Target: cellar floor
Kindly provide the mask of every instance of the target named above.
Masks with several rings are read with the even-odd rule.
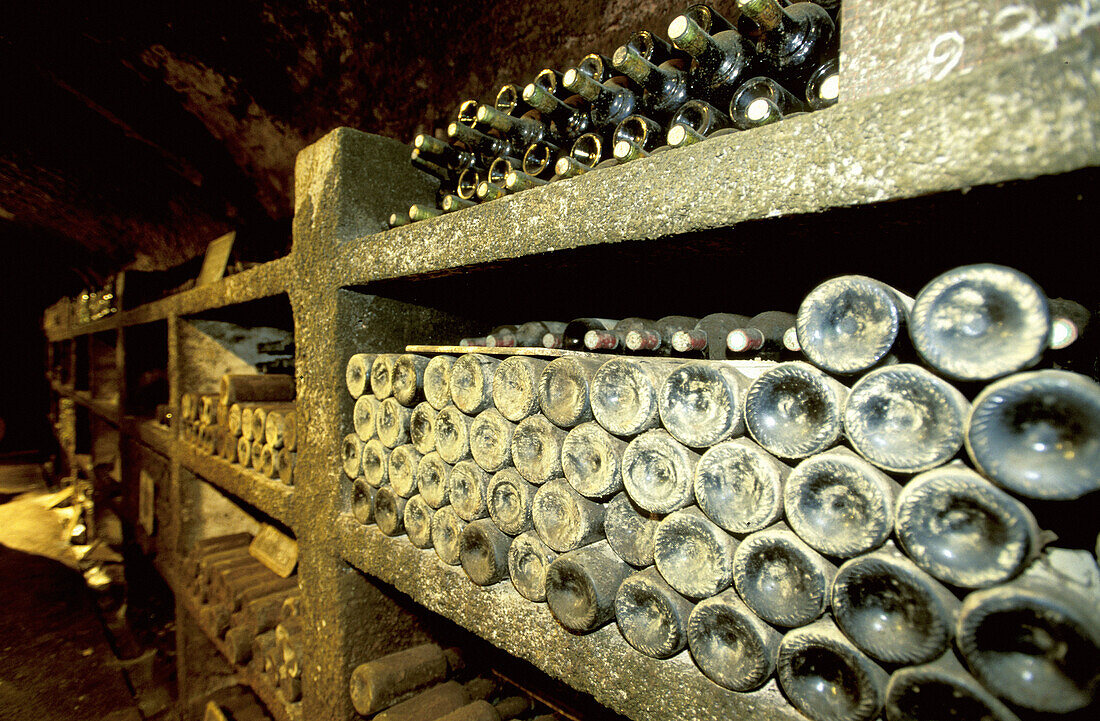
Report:
[[[133,661],[119,661],[111,642],[118,646],[118,636],[108,635],[102,595],[89,590],[70,546],[60,540],[66,519],[64,513],[46,508],[47,493],[44,488],[19,495],[0,505],[0,721],[33,718],[39,721],[70,721],[74,719],[113,721],[139,721],[146,718],[165,719],[163,704],[157,714],[145,715],[139,708],[151,709],[142,693],[137,701],[123,669],[133,677]]]

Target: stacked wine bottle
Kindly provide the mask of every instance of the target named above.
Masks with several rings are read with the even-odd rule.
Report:
[[[694,4],[672,20],[666,31],[671,43],[646,30],[637,31],[609,57],[593,52],[565,70],[542,69],[528,85],[503,85],[491,102],[463,101],[443,138],[421,133],[413,140],[412,164],[441,180],[438,207],[415,205],[390,217],[391,227],[450,212],[558,180],[730,133],[747,130],[835,104],[839,92],[838,31],[839,0],[788,3],[777,0],[738,0],[728,19],[707,4]]]
[[[937,719],[955,715],[1012,719],[1022,712],[1068,713],[1091,705],[1100,675],[1100,570],[1090,551],[1051,547],[1033,511],[1059,500],[1095,504],[1100,481],[1100,385],[1087,376],[1056,368],[1058,349],[1083,331],[1089,315],[1073,303],[1050,301],[1030,278],[1007,267],[984,265],[957,268],[931,281],[914,299],[874,279],[851,275],[825,281],[806,296],[793,320],[804,361],[746,362],[565,353],[554,360],[522,355],[354,355],[346,366],[355,432],[343,439],[343,470],[353,487],[354,516],[462,568],[476,585],[508,581],[529,601],[547,604],[555,618],[572,633],[588,633],[614,620],[625,641],[642,654],[665,659],[687,650],[702,674],[726,689],[749,692],[774,676],[792,704],[814,720]]]

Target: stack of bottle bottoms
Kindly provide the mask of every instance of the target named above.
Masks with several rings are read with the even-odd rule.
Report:
[[[350,695],[357,713],[381,721],[421,721],[427,719],[442,721],[507,721],[511,719],[528,719],[532,721],[558,721],[559,717],[515,688],[499,682],[483,668],[473,669],[468,666],[463,651],[457,648],[443,648],[434,644],[422,644],[362,664],[353,671],[350,681]]]
[[[707,4],[695,4],[673,19],[666,30],[671,44],[648,30],[637,31],[609,58],[596,52],[585,56],[576,66],[562,70],[542,69],[528,85],[505,84],[489,104],[469,99],[460,105],[456,119],[445,130],[446,139],[421,133],[413,141],[412,164],[441,180],[438,208],[419,204],[390,216],[390,226],[402,225],[576,175],[722,135],[742,131],[835,104],[839,91],[839,0],[787,3],[781,0],[739,0],[724,16]]]
[[[243,666],[251,663],[256,672],[266,677],[272,687],[278,689],[287,703],[297,702],[301,697],[302,641],[299,593],[296,574],[283,579],[249,553],[250,533],[239,533],[199,541],[184,562],[183,570],[191,596],[199,603],[199,621],[206,630],[224,641],[224,651],[232,663]]]
[[[531,356],[359,354],[347,362],[355,432],[343,439],[343,470],[353,485],[353,512],[358,521],[436,553],[445,564],[460,565],[475,585],[510,581],[523,597],[544,603],[567,630],[585,634],[615,619],[624,640],[643,654],[665,659],[687,649],[702,673],[724,688],[747,692],[775,675],[790,702],[813,719],[870,719],[943,718],[949,709],[978,709],[994,718],[1012,719],[1019,709],[1063,713],[1091,704],[1100,671],[1100,575],[1091,552],[1050,548],[1029,504],[1080,499],[1065,516],[1095,520],[1079,503],[1095,503],[1100,482],[1100,385],[1084,375],[1057,369],[1030,370],[1086,326],[1073,304],[1050,301],[1029,277],[1000,265],[955,268],[930,282],[914,299],[874,279],[849,275],[825,281],[806,296],[795,318],[796,341],[807,361],[741,362],[569,354],[551,361]]]
[[[219,394],[184,393],[181,398],[181,408],[183,436],[196,445],[205,453],[215,455],[248,468],[254,468],[268,478],[278,478],[288,484],[292,484],[298,437],[295,408],[295,382],[293,376],[277,374],[229,374],[222,377]]]

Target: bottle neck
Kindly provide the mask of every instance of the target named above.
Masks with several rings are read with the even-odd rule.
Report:
[[[790,18],[778,0],[739,0],[738,4],[742,12],[755,22],[765,33],[778,30],[782,32],[789,23]]]
[[[674,92],[682,74],[669,67],[657,65],[645,58],[635,49],[629,45],[624,45],[617,50],[613,59],[616,67],[652,94],[663,97]]]

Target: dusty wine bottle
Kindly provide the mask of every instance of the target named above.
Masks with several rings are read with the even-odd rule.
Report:
[[[365,478],[360,477],[355,479],[353,483],[351,504],[353,517],[364,526],[374,522],[374,513],[373,498],[375,489],[366,482]]]
[[[878,281],[862,276],[849,275],[831,279],[819,285],[805,297],[796,316],[797,338],[802,351],[813,364],[832,373],[851,374],[866,370],[880,362],[892,348],[906,320],[914,301],[896,290]]]
[[[432,542],[437,554],[443,562],[452,565],[460,565],[460,548],[459,544],[462,533],[468,523],[461,519],[451,505],[445,505],[435,511],[432,518],[431,531]]]
[[[376,488],[380,487],[388,483],[389,465],[388,461],[389,451],[376,437],[364,444],[361,454],[361,465],[363,476],[369,484]]]
[[[611,547],[620,558],[635,567],[645,567],[653,564],[654,546],[653,538],[660,518],[636,506],[625,492],[613,497],[605,506],[604,527],[605,535]]]
[[[410,416],[409,427],[409,438],[411,443],[422,455],[432,452],[435,448],[435,420],[437,413],[436,409],[427,401],[423,401],[414,408]]]
[[[461,566],[473,583],[482,586],[492,585],[508,577],[508,552],[512,539],[497,528],[491,519],[483,518],[469,523],[462,531],[459,542],[459,555]]]
[[[690,74],[690,83],[693,93],[713,102],[727,103],[734,90],[746,79],[751,76],[756,53],[750,42],[734,29],[712,30],[713,34],[702,27],[687,13],[676,17],[668,27],[668,36],[676,46],[690,54],[694,59]],[[712,18],[718,14],[711,10],[710,14]],[[722,24],[729,26],[723,18]]]
[[[555,161],[562,155],[562,148],[550,142],[544,141],[532,144],[525,150],[521,166],[523,173],[534,178],[540,178],[546,180],[550,179],[554,172]],[[541,348],[541,336],[537,345]]]
[[[574,175],[586,172],[610,157],[610,145],[598,133],[586,133],[575,140],[570,149],[569,162],[567,161],[563,169],[560,158],[555,168],[556,173],[560,176]]]
[[[539,404],[545,417],[559,427],[570,427],[592,419],[592,412],[589,397],[590,382],[603,361],[595,359],[571,357],[561,357],[550,362],[545,368],[540,376],[538,388]]]
[[[436,436],[436,450],[444,461],[453,464],[469,457],[470,453],[469,440],[469,426],[472,421],[471,417],[462,413],[455,405],[449,405],[438,412],[435,420]]]
[[[726,114],[703,100],[691,100],[686,103],[673,115],[666,138],[668,145],[672,147],[678,147],[691,144],[705,139],[715,132],[732,127],[732,121]],[[681,332],[691,332],[686,330]]]
[[[549,566],[546,576],[546,600],[552,614],[565,628],[575,633],[590,633],[614,619],[614,602],[619,586],[631,572],[631,568],[613,552],[605,540],[595,543],[559,556]]]
[[[948,652],[931,663],[901,668],[893,672],[887,686],[884,712],[888,721],[923,721],[927,719],[948,718],[960,721],[1020,721],[1017,716],[964,669],[952,652]]]
[[[346,367],[345,378],[347,389],[353,398],[359,398],[367,390],[371,375],[372,364],[375,359],[375,354],[354,354],[349,359]]]
[[[852,388],[844,407],[844,428],[852,447],[870,462],[886,470],[899,473],[916,473],[941,465],[956,455],[962,447],[970,404],[962,394],[950,384],[916,365],[898,364],[874,370],[862,377]]]
[[[967,452],[982,473],[1005,489],[1025,497],[1052,500],[1073,500],[1100,488],[1100,385],[1088,377],[1068,371],[1044,370],[1014,375],[990,385],[975,398],[966,438]]]
[[[633,114],[640,103],[638,95],[619,78],[610,78],[604,81],[600,81],[584,73],[578,68],[571,68],[564,74],[563,81],[566,87],[590,102],[589,116],[594,126],[598,129],[616,125],[629,115]]]
[[[514,356],[504,360],[498,365],[493,377],[493,401],[498,411],[508,420],[518,422],[538,411],[538,379],[548,363],[546,360],[522,356]]]
[[[389,467],[388,472],[389,484],[393,491],[400,496],[407,499],[417,493],[416,473],[422,456],[411,444],[404,444],[393,449],[388,458]]]
[[[920,291],[912,307],[909,323],[909,332],[915,348],[925,362],[945,375],[960,380],[988,380],[1036,365],[1048,345],[1051,323],[1047,299],[1040,287],[1027,276],[1011,268],[989,264],[956,267],[934,279]]]
[[[412,222],[412,221],[408,214],[404,212],[395,212],[390,215],[387,222],[390,229],[408,225]]]
[[[518,424],[512,439],[512,457],[515,468],[529,482],[539,485],[562,474],[561,463],[561,446],[566,436],[566,432],[552,424],[541,414],[536,414],[526,418]]]
[[[668,375],[658,394],[658,407],[662,423],[675,438],[686,445],[698,448],[712,445],[744,432],[745,424],[742,409],[750,382],[742,373],[726,365],[701,361],[686,363]]]
[[[488,516],[487,489],[490,478],[489,474],[470,460],[463,460],[456,463],[452,468],[446,482],[449,492],[450,502],[459,517],[466,521],[472,521]]]
[[[465,170],[458,174],[454,182],[455,188],[455,192],[460,199],[469,200],[477,199],[477,190],[484,178],[484,171],[476,167],[472,167]]]
[[[388,448],[394,448],[407,442],[411,413],[410,409],[402,405],[392,396],[382,401],[378,410],[376,424],[378,439]]]
[[[698,323],[699,319],[682,316],[665,316],[647,326],[634,329],[627,333],[625,345],[631,352],[656,352],[669,355],[673,349],[671,340],[675,333],[683,329],[692,328]]]
[[[671,434],[662,429],[652,429],[638,436],[628,444],[622,459],[622,470],[624,486],[631,499],[642,508],[653,513],[668,513],[691,504],[694,499],[692,478],[699,455],[678,442]]]
[[[541,541],[536,532],[527,530],[512,541],[508,555],[509,576],[518,593],[529,600],[540,603],[546,600],[546,576],[548,568],[558,555]]]
[[[440,410],[451,402],[449,381],[452,368],[455,361],[454,356],[438,355],[431,358],[424,370],[423,380],[425,400],[436,410]]]
[[[764,32],[756,47],[762,66],[768,68],[768,73],[796,92],[801,92],[813,71],[824,61],[836,54],[838,41],[835,25],[828,13],[819,5],[808,2],[799,2],[785,7],[777,0],[739,0],[738,4],[743,14],[749,16]]]
[[[883,549],[846,561],[836,573],[830,593],[832,614],[839,628],[862,650],[876,660],[892,664],[918,664],[932,661],[950,647],[959,608],[959,600],[942,585],[920,569],[889,543]]]
[[[614,320],[595,318],[578,318],[569,322],[562,333],[560,341],[560,347],[566,350],[583,350],[585,335],[592,330],[610,330],[614,328],[616,322]],[[556,347],[554,346],[545,346],[544,340],[544,347]]]
[[[474,415],[489,407],[492,403],[492,391],[493,375],[500,361],[495,358],[479,353],[470,353],[460,357],[453,365],[449,382],[451,398],[458,409],[467,414]]]
[[[729,104],[729,113],[735,127],[741,130],[747,130],[783,120],[787,116],[803,111],[804,105],[797,97],[773,79],[762,76],[748,79],[735,90]]]
[[[755,379],[745,394],[745,423],[754,440],[771,453],[782,458],[803,458],[822,451],[834,445],[839,439],[842,430],[843,409],[849,392],[847,388],[818,369],[801,362],[787,362],[778,364]]]
[[[685,102],[690,99],[690,79],[688,73],[682,69],[682,65],[673,61],[666,61],[659,64],[646,58],[628,43],[618,48],[613,55],[613,65],[644,88],[643,103],[647,111],[657,116],[669,116]]]
[[[694,605],[678,593],[664,581],[657,569],[652,567],[632,574],[620,584],[614,603],[617,625],[624,639],[639,652],[654,658],[669,658],[685,648],[687,641],[686,629],[688,618]]]
[[[737,328],[747,325],[750,319],[746,316],[726,313],[714,313],[703,317],[695,325],[694,329],[682,329],[673,334],[671,341],[674,350],[680,353],[686,353],[692,351],[705,351],[708,359],[715,360],[723,360],[727,357],[725,340],[729,332]]]
[[[515,84],[505,84],[498,91],[495,97],[494,108],[511,115],[520,116],[533,109],[522,100],[522,87]]]
[[[784,509],[788,524],[809,546],[824,554],[841,558],[849,558],[882,545],[893,531],[895,504],[900,488],[899,484],[847,449],[837,448],[805,459],[788,476],[784,490]]]
[[[749,533],[761,530],[779,520],[783,513],[783,485],[791,469],[755,443],[745,438],[737,438],[711,447],[701,457],[695,471],[693,485],[696,502],[709,519],[731,533]]]
[[[355,433],[346,435],[341,445],[341,454],[342,468],[345,474],[349,478],[354,479],[358,477],[362,468],[361,463],[361,456],[363,448],[363,443]]]
[[[410,407],[415,405],[423,397],[423,375],[429,359],[423,356],[412,354],[402,354],[394,363],[391,378],[392,395],[403,405]]]
[[[515,152],[511,143],[506,139],[486,134],[461,122],[453,122],[448,125],[446,132],[448,136],[475,150],[482,159],[493,158],[503,156],[514,157]]]
[[[813,110],[819,110],[836,104],[839,97],[840,84],[839,59],[834,57],[827,60],[817,67],[810,76],[806,84],[805,97],[809,107]]]
[[[589,131],[591,123],[585,108],[587,101],[576,95],[562,100],[543,87],[532,82],[523,88],[523,99],[553,121],[557,139],[564,141],[572,140]]]
[[[1086,551],[1048,549],[1041,558],[1019,578],[1010,583],[972,593],[963,601],[957,626],[957,645],[974,676],[987,688],[1010,703],[1037,712],[1068,713],[1082,709],[1093,702],[1100,673],[1100,615],[1097,611],[1096,590],[1100,585],[1100,574],[1094,561]]]
[[[848,640],[830,619],[822,619],[810,625],[789,631],[780,643],[777,661],[777,677],[786,696],[797,709],[816,721],[872,721],[882,709],[888,676],[885,671]]]
[[[622,349],[625,345],[626,335],[633,330],[638,330],[653,325],[654,321],[635,317],[619,319],[611,330],[589,330],[584,337],[584,347],[591,351],[609,351]]]
[[[470,434],[469,439],[471,454],[475,462],[483,469],[491,473],[511,464],[511,441],[516,424],[508,420],[495,408],[490,407],[477,415],[471,423],[469,429]]]
[[[377,713],[413,696],[422,689],[444,680],[450,672],[461,669],[464,665],[456,650],[442,648],[434,644],[423,644],[418,646],[387,655],[356,667],[350,676],[350,695],[357,712],[365,716]]]
[[[933,576],[952,585],[971,588],[984,587],[1003,582],[1015,576],[1033,557],[1038,547],[1039,531],[1035,518],[1026,507],[959,462],[921,474],[909,481],[899,494],[897,512],[897,537],[903,550],[920,567]]]
[[[567,480],[576,491],[589,498],[607,498],[623,489],[621,469],[621,458],[627,442],[612,436],[597,423],[590,421],[577,426],[570,431],[563,443],[561,459],[563,471]]]
[[[434,451],[423,455],[417,468],[417,489],[422,498],[433,508],[437,509],[449,503],[449,491],[446,481],[451,469],[451,465],[442,460],[438,453]]]
[[[734,589],[730,588],[714,596],[700,601],[689,615],[686,633],[691,655],[702,673],[721,687],[736,691],[750,691],[762,685],[774,671],[781,636],[777,631],[757,617],[739,597]]]
[[[393,369],[399,354],[376,354],[371,365],[370,382],[371,393],[380,401],[392,395]]]
[[[795,326],[795,315],[780,311],[765,311],[753,317],[743,326],[731,330],[726,337],[727,348],[734,353],[748,353],[756,351],[777,354],[784,349],[784,338],[787,332]]]
[[[487,105],[481,105],[477,111],[476,117],[478,123],[495,129],[509,138],[519,147],[524,147],[551,137],[549,128],[540,120],[537,112],[531,111],[520,116],[514,116]]]
[[[605,429],[618,436],[631,436],[660,425],[658,405],[658,392],[670,374],[681,366],[681,362],[674,361],[615,358],[604,363],[593,377],[589,392],[590,401],[594,417]]]
[[[595,542],[603,537],[604,505],[580,496],[564,479],[559,478],[550,481],[538,488],[534,496],[531,507],[532,522],[541,539],[551,548],[561,554]]]
[[[418,548],[425,549],[432,547],[431,532],[431,522],[434,511],[418,493],[407,499],[403,513],[403,524],[410,542]]]
[[[689,507],[666,516],[658,525],[654,535],[654,561],[661,575],[672,587],[685,596],[694,599],[706,598],[714,595],[731,585],[733,576],[733,558],[739,543],[735,538],[714,524],[696,507]]]
[[[387,485],[376,490],[374,497],[375,522],[382,533],[388,536],[397,536],[404,533],[404,511],[407,500],[396,493],[391,486]]]
[[[748,606],[763,620],[780,627],[797,627],[811,623],[825,612],[829,603],[829,589],[837,568],[807,545],[784,524],[778,523],[768,528],[748,535],[738,547],[733,559],[733,578],[735,587]]]
[[[537,487],[529,483],[512,467],[502,469],[492,476],[486,491],[488,511],[491,518],[502,531],[513,536],[527,531],[533,528],[532,515],[532,506]]]
[[[450,194],[445,194],[440,202],[440,208],[446,213],[452,212],[466,208],[473,207],[478,204],[471,200],[464,199],[456,195]]]
[[[438,179],[443,184],[449,183],[453,173],[446,167],[436,162],[437,158],[422,153],[419,149],[414,149],[410,155],[410,163],[415,168]],[[411,222],[415,222],[424,218],[410,208],[409,212],[407,216]]]

